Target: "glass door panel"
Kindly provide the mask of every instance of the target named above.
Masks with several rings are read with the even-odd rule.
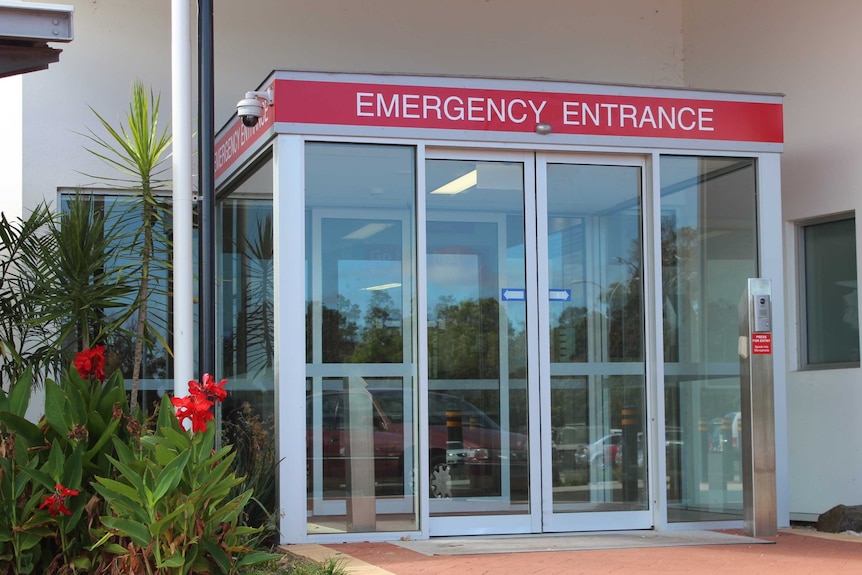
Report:
[[[543,467],[543,513],[545,530],[634,528],[650,526],[647,470],[646,429],[642,223],[642,165],[599,165],[567,163],[548,160],[536,166],[539,177],[539,215],[546,211],[545,229],[538,243],[546,261],[546,285],[540,280],[540,294],[547,290],[547,300],[539,303],[547,335],[543,365],[543,419],[550,422],[550,429],[543,432],[545,460]]]
[[[306,319],[307,529],[309,534],[355,532],[414,531],[418,529],[418,499],[414,483],[418,461],[418,410],[414,308],[415,304],[413,209],[415,197],[415,149],[408,146],[310,143],[306,144]]]
[[[490,533],[503,528],[501,521],[481,517],[489,515],[523,515],[521,530],[529,530],[529,456],[527,362],[524,184],[524,162],[430,159],[426,161],[426,233],[428,345],[428,382],[429,492],[432,536],[448,532],[440,518],[461,518],[461,525],[454,532]]]
[[[661,156],[661,250],[662,327],[664,335],[666,460],[668,523],[741,520],[743,516],[740,373],[738,353],[738,302],[747,279],[758,275],[756,162],[750,158],[678,156]]]

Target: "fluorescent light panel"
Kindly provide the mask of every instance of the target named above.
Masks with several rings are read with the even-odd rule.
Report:
[[[475,169],[470,172],[445,184],[430,192],[432,194],[438,194],[453,195],[461,193],[477,184],[478,174],[477,170]]]
[[[363,291],[376,291],[390,289],[400,287],[403,285],[400,283],[387,283],[389,284],[384,284],[362,288]]]
[[[394,224],[389,223],[370,223],[345,236],[341,239],[365,239],[371,236],[387,229]]]

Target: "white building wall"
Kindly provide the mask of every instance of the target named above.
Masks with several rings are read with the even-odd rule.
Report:
[[[22,199],[21,194],[23,174],[23,119],[21,115],[9,113],[0,132],[0,209],[6,217],[10,221],[22,215]],[[0,79],[0,109],[9,111],[21,109],[23,92],[22,79],[19,75]]]
[[[619,0],[613,3],[564,0],[433,1],[375,0],[348,2],[337,0],[223,0],[214,2],[215,46],[216,129],[228,120],[245,91],[253,89],[274,69],[291,69],[521,77],[679,86],[683,83],[681,0]],[[166,126],[170,119],[170,2],[163,0],[96,0],[74,3],[74,42],[63,46],[62,58],[48,70],[24,75],[24,209],[30,208],[43,198],[53,199],[59,186],[87,186],[95,181],[79,172],[99,175],[112,173],[84,150],[83,131],[99,126],[88,105],[114,122],[126,112],[132,82],[138,79],[162,95],[161,120]]]
[[[23,120],[25,128],[23,140],[23,205],[25,212],[43,199],[54,202],[58,187],[93,185],[96,180],[85,174],[116,177],[117,173],[86,151],[88,129],[101,128],[89,105],[116,126],[127,112],[133,81],[139,80],[162,96],[160,124],[168,127],[170,120],[170,2],[157,0],[93,0],[86,2],[64,2],[74,5],[74,41],[63,45],[59,62],[51,65],[48,70],[24,74]]]
[[[782,210],[785,223],[785,271],[787,342],[787,398],[791,519],[812,520],[835,504],[862,504],[862,436],[859,432],[858,416],[862,393],[859,369],[799,371],[796,248],[794,235],[796,222],[809,218],[853,210],[862,214],[862,160],[862,116],[857,112],[862,93],[862,77],[859,66],[862,43],[857,24],[862,20],[862,4],[856,0],[832,0],[821,2],[789,2],[782,0],[724,0],[720,3],[689,0],[684,9],[685,51],[685,83],[689,87],[781,92],[785,94],[785,151],[782,158]],[[862,227],[857,223],[857,245],[862,247]]]

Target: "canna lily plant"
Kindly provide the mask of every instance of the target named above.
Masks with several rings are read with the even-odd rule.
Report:
[[[274,559],[276,555],[255,551],[246,544],[260,529],[241,525],[241,516],[252,495],[251,489],[233,496],[234,489],[244,481],[230,470],[235,454],[230,446],[215,450],[215,427],[206,424],[213,419],[212,407],[226,398],[225,379],[218,384],[206,373],[201,382],[189,381],[189,395],[181,398],[163,396],[155,432],[141,436],[137,446],[131,447],[119,440],[113,441],[117,457],[110,460],[118,473],[116,478],[98,476],[93,487],[108,503],[108,514],[100,517],[102,527],[93,529],[92,534],[98,540],[94,546],[114,556],[114,566],[122,572],[181,575],[203,573],[237,573],[240,568]],[[186,422],[190,423],[191,430],[184,429]]]
[[[49,573],[53,575],[93,574],[165,575],[234,574],[245,567],[273,559],[276,555],[255,551],[248,543],[260,529],[242,526],[241,515],[253,492],[236,490],[243,480],[230,470],[235,454],[231,446],[214,449],[215,426],[209,425],[213,405],[227,397],[226,381],[216,382],[206,374],[201,383],[191,381],[189,398],[170,398],[165,394],[154,430],[130,413],[121,372],[105,373],[105,348],[100,345],[80,352],[58,381],[45,381],[45,416],[36,424],[25,419],[33,380],[28,371],[6,391],[0,391],[0,515],[0,573],[18,575]]]

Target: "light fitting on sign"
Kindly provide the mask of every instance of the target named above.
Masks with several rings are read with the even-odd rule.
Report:
[[[341,239],[365,239],[371,236],[387,229],[394,224],[389,223],[370,223],[345,236]]]
[[[400,287],[403,285],[400,283],[387,283],[389,284],[384,284],[362,288],[361,287],[362,291],[376,291],[390,289]]]
[[[453,195],[461,193],[477,184],[478,174],[477,170],[475,169],[470,172],[443,185],[430,192],[432,194],[438,194]]]

